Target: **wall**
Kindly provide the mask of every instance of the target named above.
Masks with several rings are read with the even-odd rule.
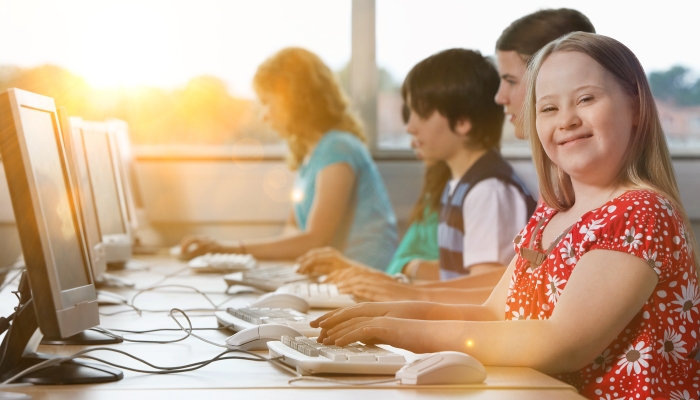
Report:
[[[238,162],[230,160],[222,161],[181,161],[146,159],[138,162],[136,173],[150,225],[146,239],[155,241],[156,236],[162,245],[175,245],[185,234],[207,234],[226,239],[262,237],[279,234],[290,211],[289,199],[294,175],[289,172],[282,161]],[[378,162],[378,166],[387,186],[394,209],[404,228],[411,209],[421,187],[423,166],[417,161],[392,160]],[[700,177],[700,160],[676,160],[674,163],[684,204],[692,221],[696,236],[700,237]],[[21,252],[18,237],[4,175],[4,171],[0,163],[0,266],[10,264]],[[536,189],[536,176],[530,160],[517,159],[510,161],[531,189]]]

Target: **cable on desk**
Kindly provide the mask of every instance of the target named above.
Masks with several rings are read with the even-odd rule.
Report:
[[[109,329],[101,327],[96,327],[90,329],[99,332],[111,337],[120,339],[127,342],[142,343],[167,344],[183,341],[191,336],[214,346],[227,348],[226,346],[210,341],[192,333],[195,330],[220,330],[230,328],[232,325],[216,328],[194,328],[188,315],[182,310],[175,308],[170,310],[169,316],[175,321],[179,328],[165,329],[156,329],[148,331],[126,331],[124,332],[138,333],[142,333],[167,330],[170,331],[182,331],[186,333],[186,335],[180,338],[169,340],[149,340],[127,339],[120,335],[116,334]],[[173,314],[173,312],[178,312],[184,316],[187,321],[189,327],[185,328],[177,319]]]
[[[226,360],[244,360],[260,362],[277,362],[279,358],[267,358],[261,355],[241,349],[228,349],[211,359],[197,362],[181,366],[169,367],[163,367],[157,366],[131,354],[118,349],[103,347],[98,347],[80,351],[70,356],[46,360],[27,369],[0,383],[0,388],[5,387],[12,382],[22,377],[35,371],[78,358],[83,358],[95,360],[118,368],[140,373],[155,374],[169,374],[194,371],[217,361]],[[85,356],[85,354],[97,351],[104,351],[115,352],[131,358],[156,370],[152,371],[142,370],[121,365],[92,356]],[[243,353],[256,358],[242,357],[238,356],[232,357],[223,357],[230,353]]]
[[[216,303],[204,292],[192,286],[177,284],[166,285],[154,286],[139,290],[131,299],[131,303],[124,304],[134,309],[132,310],[123,310],[105,313],[100,311],[100,315],[105,316],[110,316],[135,311],[140,314],[143,312],[169,312],[172,310],[152,310],[140,308],[134,304],[137,297],[146,292],[164,288],[173,287],[189,289],[203,296],[212,307],[213,308],[207,308],[187,309],[186,311],[192,312],[201,311],[209,312],[214,311],[222,311],[222,306],[233,299],[232,297],[227,299],[220,303]]]
[[[156,287],[162,283],[163,282],[170,278],[178,275],[181,273],[190,269],[190,268],[187,264],[187,266],[181,268],[171,273],[165,275],[159,280],[155,283],[143,289],[144,290],[148,290]],[[150,271],[150,267],[146,270]]]

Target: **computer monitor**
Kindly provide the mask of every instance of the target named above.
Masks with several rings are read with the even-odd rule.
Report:
[[[132,253],[132,237],[123,185],[120,170],[114,137],[109,133],[110,129],[109,125],[103,122],[83,121],[81,131],[77,133],[82,143],[94,195],[94,199],[106,254],[107,266],[113,269],[123,268],[131,257]]]
[[[99,222],[99,218],[95,204],[95,195],[89,173],[82,135],[84,122],[80,117],[68,117],[64,107],[59,107],[58,112],[61,129],[64,134],[64,139],[67,155],[74,168],[71,168],[78,193],[77,200],[82,211],[83,225],[89,252],[92,262],[92,270],[95,287],[134,287],[134,282],[112,274],[107,273],[107,257]]]
[[[134,246],[132,250],[134,254],[148,254],[155,253],[162,244],[162,239],[149,223],[146,217],[142,194],[138,183],[135,165],[135,159],[130,138],[129,127],[125,121],[117,119],[111,119],[106,121],[110,126],[110,132],[113,136],[115,141],[125,198]]]
[[[18,89],[11,89],[0,95],[0,151],[6,172],[8,186],[26,266],[26,274],[20,282],[20,305],[14,315],[12,324],[0,347],[0,380],[50,357],[35,353],[40,337],[67,338],[99,325],[99,316],[88,251],[68,160],[53,99]],[[25,381],[48,384],[87,383],[118,380],[123,376],[120,370],[72,361],[51,367],[24,377]]]
[[[110,133],[113,137],[115,146],[116,161],[120,171],[120,176],[124,193],[128,219],[130,225],[133,233],[139,228],[139,222],[137,216],[137,195],[140,199],[140,194],[134,184],[133,157],[129,135],[128,124],[124,121],[115,119],[111,119],[105,122],[108,124]]]
[[[76,199],[82,218],[82,225],[88,247],[88,251],[91,261],[93,279],[96,283],[98,278],[105,274],[107,267],[105,249],[102,242],[102,234],[99,227],[97,211],[94,201],[94,195],[85,157],[82,140],[79,140],[83,122],[81,118],[73,117],[69,118],[64,107],[58,107],[58,113],[61,130],[63,134],[65,148],[67,156],[73,166],[71,169],[73,181],[77,191]]]

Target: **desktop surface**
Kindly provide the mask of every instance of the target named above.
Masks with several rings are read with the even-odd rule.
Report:
[[[452,386],[402,386],[395,383],[367,386],[352,386],[350,382],[385,379],[387,376],[341,376],[333,377],[349,383],[345,385],[306,381],[287,383],[294,376],[290,372],[266,362],[235,360],[218,361],[197,371],[168,375],[145,374],[124,370],[124,379],[118,382],[95,385],[39,386],[5,389],[28,394],[35,399],[137,399],[144,398],[193,399],[205,396],[209,399],[231,398],[230,389],[236,389],[235,395],[250,399],[279,397],[287,399],[331,398],[338,399],[363,397],[374,398],[389,396],[395,398],[541,399],[545,398],[582,399],[572,387],[530,368],[487,367],[488,377],[483,384]],[[159,289],[142,292],[134,299],[133,305],[143,311],[141,316],[128,306],[106,306],[100,308],[101,327],[109,329],[142,330],[177,327],[166,311],[176,306],[186,311],[195,327],[217,328],[211,304],[205,297],[187,285],[207,294],[212,302],[220,308],[244,306],[261,294],[247,287],[227,287],[219,274],[206,275],[191,272],[186,263],[163,255],[139,257],[124,270],[115,272],[136,282],[136,288],[109,289],[131,298],[141,289],[158,284]],[[125,343],[106,346],[128,352],[159,366],[172,366],[210,359],[225,350],[190,337],[182,342],[170,344]],[[129,339],[150,340],[169,340],[184,336],[183,332],[171,331],[144,335],[116,332]],[[116,353],[96,352],[94,356],[133,368],[148,369],[143,365]],[[15,303],[12,286],[0,293],[0,315],[8,315]],[[66,355],[87,348],[82,346],[40,346],[39,352]],[[226,330],[197,331],[200,336],[223,345],[230,332]],[[409,352],[395,348],[409,359],[417,357]],[[311,310],[310,315],[322,315],[323,310]],[[223,294],[227,289],[236,296]],[[267,350],[256,353],[268,356]]]

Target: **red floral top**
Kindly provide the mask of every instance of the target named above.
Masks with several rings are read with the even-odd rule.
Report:
[[[633,319],[610,345],[597,357],[581,370],[555,377],[576,387],[581,394],[591,399],[698,399],[700,383],[700,363],[688,356],[698,348],[700,321],[698,282],[682,219],[675,212],[671,204],[665,197],[648,190],[637,190],[628,192],[598,208],[584,214],[539,267],[530,268],[531,264],[520,255],[520,247],[529,247],[531,240],[535,241],[535,249],[547,248],[540,245],[542,231],[557,211],[541,204],[516,241],[515,249],[518,256],[515,270],[511,279],[506,308],[506,319],[546,319],[550,317],[578,260],[587,252],[597,249],[613,250],[628,253],[643,259],[658,275],[659,279],[652,295]],[[535,232],[538,222],[545,218],[539,232]]]

